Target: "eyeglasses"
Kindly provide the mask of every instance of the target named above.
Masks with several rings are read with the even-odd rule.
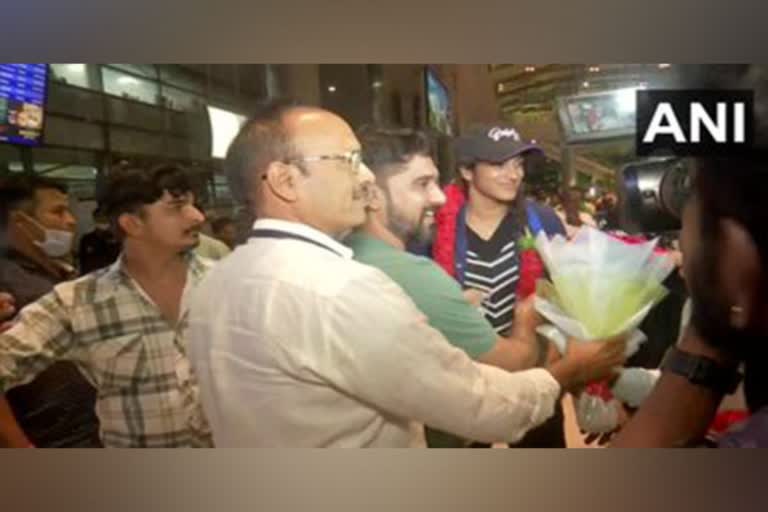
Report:
[[[360,150],[355,150],[345,153],[304,157],[293,160],[294,161],[311,162],[333,160],[345,162],[355,171],[358,171],[362,163],[362,154]]]
[[[361,150],[353,150],[346,153],[313,156],[311,156],[285,160],[284,163],[308,162],[325,161],[333,160],[345,162],[349,165],[353,172],[357,173],[359,171],[362,164],[362,154]],[[261,180],[266,180],[267,176],[266,173],[261,176]]]

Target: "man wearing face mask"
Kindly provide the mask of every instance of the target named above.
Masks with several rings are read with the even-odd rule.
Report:
[[[17,311],[51,291],[56,284],[74,277],[74,269],[67,260],[71,253],[75,227],[75,220],[70,210],[66,189],[58,183],[38,177],[10,180],[0,186],[0,288],[14,297]],[[0,401],[0,446],[21,447],[99,447],[98,422],[94,413],[95,390],[83,377],[72,363],[59,361],[29,383],[11,390]]]

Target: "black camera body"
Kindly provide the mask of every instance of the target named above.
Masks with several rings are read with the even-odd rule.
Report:
[[[622,229],[629,233],[639,233],[663,235],[679,231],[681,227],[682,210],[691,191],[691,164],[689,160],[675,157],[657,157],[625,165],[621,171],[624,186],[620,188],[620,221]]]

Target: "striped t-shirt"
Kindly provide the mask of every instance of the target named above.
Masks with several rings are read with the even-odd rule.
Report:
[[[519,258],[516,243],[518,231],[514,215],[507,215],[489,240],[482,239],[467,225],[467,253],[464,288],[476,288],[488,294],[481,306],[481,311],[497,333],[505,336],[513,321],[516,298],[515,292],[519,278]]]

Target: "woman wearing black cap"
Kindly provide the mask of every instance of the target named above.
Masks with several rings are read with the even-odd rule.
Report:
[[[552,209],[526,199],[523,192],[523,182],[528,156],[542,152],[536,145],[523,140],[515,129],[507,126],[488,126],[456,139],[456,152],[461,180],[445,188],[447,203],[437,215],[437,235],[433,248],[433,257],[446,271],[460,282],[470,300],[475,301],[499,335],[506,335],[512,326],[516,301],[533,293],[536,279],[543,275],[543,268],[532,244],[533,237],[542,230],[549,236],[566,233],[561,221]],[[531,431],[516,447],[565,447],[565,439],[562,408],[558,406],[553,417],[540,427]]]

